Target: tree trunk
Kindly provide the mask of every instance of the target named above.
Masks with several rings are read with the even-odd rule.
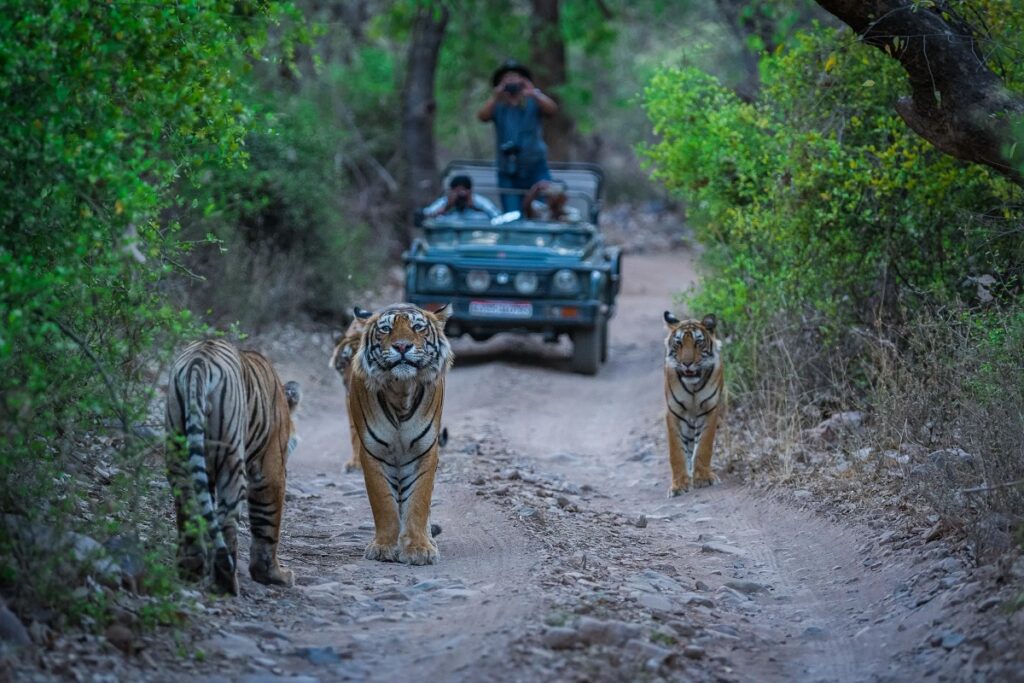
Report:
[[[530,66],[539,87],[560,106],[556,115],[544,121],[544,137],[549,149],[549,158],[553,160],[571,160],[575,122],[567,112],[561,98],[547,90],[567,83],[566,47],[560,28],[559,0],[531,0],[532,12],[530,22],[531,33],[530,38],[531,60]]]
[[[401,151],[404,163],[404,175],[408,213],[431,202],[439,193],[434,126],[436,103],[434,99],[435,75],[439,52],[449,15],[447,7],[435,9],[429,6],[422,6],[418,9],[412,28],[406,66],[406,78],[401,97]],[[403,238],[409,237],[409,227],[402,227]]]
[[[957,15],[952,4],[939,1],[930,7],[912,0],[817,0],[818,4],[852,28],[866,44],[876,47],[899,61],[909,76],[911,95],[898,100],[894,107],[910,128],[941,151],[962,160],[990,166],[1019,184],[1024,185],[1020,169],[1023,153],[1015,151],[1014,123],[1024,116],[1024,98],[1008,90],[1000,79],[984,62],[985,47],[977,40],[972,26]]]
[[[771,42],[772,34],[771,27],[765,27],[765,23],[757,13],[749,11],[750,7],[746,0],[716,0],[716,4],[723,18],[739,44],[741,51],[741,59],[744,76],[742,81],[735,88],[737,96],[750,103],[756,99],[760,87],[759,66],[758,68],[759,56],[749,45],[750,36],[757,35],[768,51],[772,48]]]

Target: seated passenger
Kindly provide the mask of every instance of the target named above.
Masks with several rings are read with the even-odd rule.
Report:
[[[465,175],[456,175],[451,180],[447,194],[439,198],[424,209],[423,214],[427,219],[450,213],[455,213],[467,218],[475,217],[478,213],[480,218],[494,218],[499,215],[499,211],[493,203],[485,197],[472,193],[472,181],[470,177]]]
[[[580,212],[574,207],[568,205],[568,198],[564,185],[553,181],[540,181],[530,188],[524,199],[524,217],[529,220],[568,222],[581,222]]]

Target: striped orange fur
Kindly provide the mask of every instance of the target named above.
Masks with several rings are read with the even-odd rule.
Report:
[[[297,441],[291,414],[301,398],[298,383],[283,384],[269,361],[257,352],[241,351],[223,340],[209,340],[192,343],[177,357],[170,370],[165,420],[167,437],[165,457],[174,496],[179,536],[178,565],[185,577],[210,581],[215,589],[237,595],[237,519],[242,501],[247,499],[251,532],[250,575],[260,583],[292,585],[293,573],[280,567],[277,552],[285,494],[286,460]]]
[[[664,317],[667,327],[664,388],[667,407],[666,416],[671,474],[670,496],[675,496],[690,489],[691,485],[706,486],[715,483],[716,479],[710,467],[715,435],[724,405],[724,382],[721,342],[715,337],[716,317],[710,314],[701,320],[680,320],[666,310]]]
[[[433,564],[439,559],[438,549],[431,537],[429,514],[438,456],[446,372],[452,364],[453,354],[443,329],[451,311],[450,305],[432,313],[408,304],[395,304],[379,311],[369,318],[352,365],[352,373],[348,396],[348,412],[353,424],[354,445],[358,450],[375,525],[375,537],[365,550],[365,558],[383,561],[398,561],[416,565]]]

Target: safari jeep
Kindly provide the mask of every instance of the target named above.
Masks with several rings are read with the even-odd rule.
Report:
[[[493,220],[449,214],[420,222],[422,233],[403,256],[406,270],[406,301],[430,309],[451,301],[455,310],[445,329],[449,337],[468,335],[481,342],[500,332],[540,333],[549,341],[557,341],[560,335],[568,335],[573,343],[572,367],[577,372],[594,375],[608,354],[608,323],[615,311],[615,300],[620,288],[621,256],[619,248],[606,246],[597,226],[603,177],[599,167],[587,164],[551,164],[552,177],[565,183],[570,203],[583,218],[576,223],[525,220],[513,212]],[[501,206],[494,165],[486,161],[457,161],[449,165],[444,172],[444,188],[455,174],[471,176],[474,190]]]

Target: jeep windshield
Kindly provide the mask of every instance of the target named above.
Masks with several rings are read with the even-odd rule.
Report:
[[[594,228],[586,223],[569,224],[532,221],[524,221],[498,225],[494,225],[484,222],[474,225],[463,223],[457,224],[437,224],[424,226],[425,238],[429,245],[435,247],[489,246],[532,247],[548,249],[578,250],[585,247],[594,237]]]

